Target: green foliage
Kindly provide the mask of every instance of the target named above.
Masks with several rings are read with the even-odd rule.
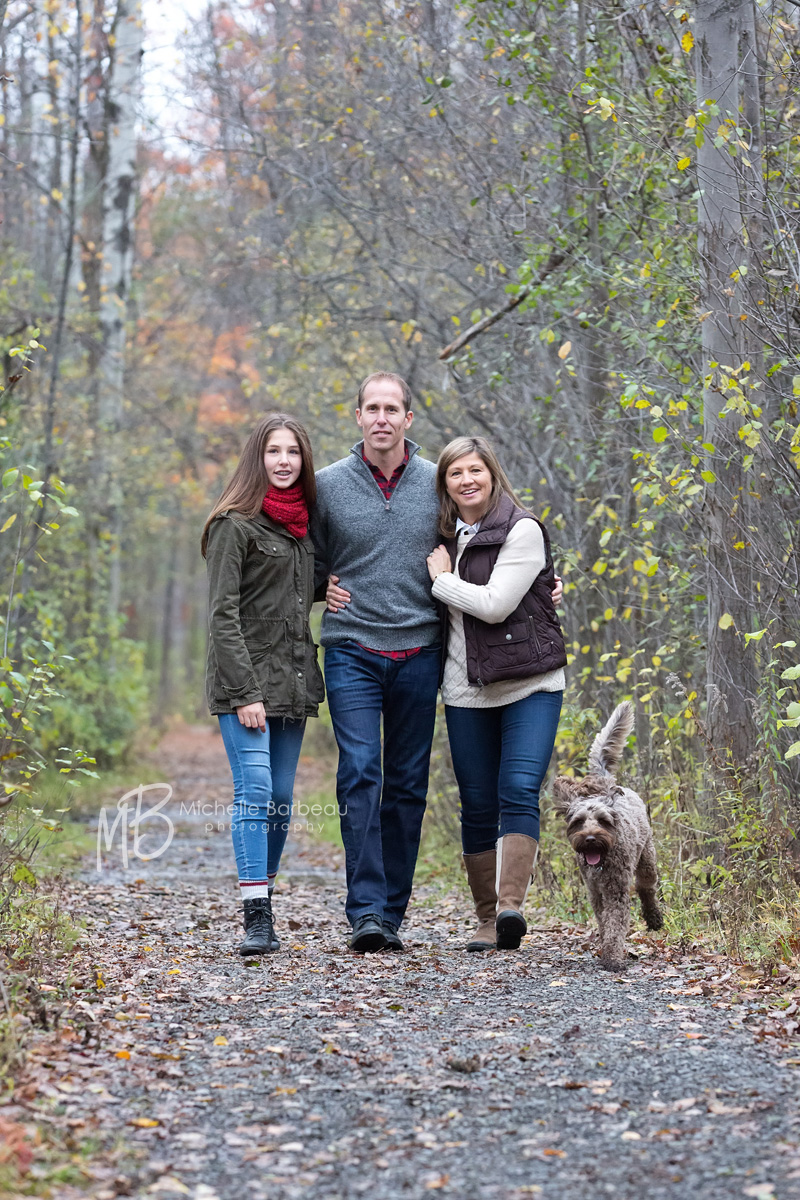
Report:
[[[97,637],[87,636],[72,644],[70,659],[59,674],[59,695],[52,700],[50,706],[52,725],[42,725],[37,737],[44,753],[52,755],[60,743],[92,747],[99,766],[107,768],[125,759],[131,751],[148,715],[150,692],[144,668],[144,647],[140,644],[118,636],[113,643],[113,654],[100,655]]]

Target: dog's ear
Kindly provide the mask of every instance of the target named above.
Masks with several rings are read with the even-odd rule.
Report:
[[[574,781],[567,777],[559,776],[554,779],[552,789],[553,805],[556,811],[563,815],[567,813],[573,802]]]

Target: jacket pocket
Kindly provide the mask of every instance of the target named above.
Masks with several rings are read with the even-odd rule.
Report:
[[[318,646],[313,642],[307,644],[306,655],[307,701],[312,704],[319,704],[324,700],[325,692],[323,677],[318,660]]]
[[[255,545],[260,552],[271,558],[287,558],[291,551],[289,546],[276,539],[272,539],[268,535],[260,536],[255,539]]]

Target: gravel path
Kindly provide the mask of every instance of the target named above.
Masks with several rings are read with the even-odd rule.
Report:
[[[193,798],[228,803],[228,769],[218,737],[191,731],[163,747],[165,777],[180,782],[170,807],[179,831],[166,854],[123,870],[112,853],[101,873],[89,869],[71,888],[72,912],[87,922],[88,935],[42,994],[60,1018],[59,1027],[36,1037],[24,1077],[2,1115],[45,1137],[28,1182],[58,1198],[186,1195],[198,1200],[381,1197],[542,1198],[714,1198],[800,1196],[800,1117],[791,1049],[776,1053],[743,1026],[750,1010],[730,994],[758,996],[757,981],[740,984],[741,968],[709,955],[679,955],[639,937],[640,958],[618,979],[598,968],[586,928],[537,929],[517,952],[467,956],[461,949],[470,920],[466,899],[420,889],[404,932],[408,953],[355,956],[344,948],[343,871],[337,851],[302,838],[289,851],[275,906],[281,954],[247,965],[234,952],[240,936],[229,834],[204,830],[205,817],[180,815]],[[299,789],[314,787],[313,763],[302,767]]]

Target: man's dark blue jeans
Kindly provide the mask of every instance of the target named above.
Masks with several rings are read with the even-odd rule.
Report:
[[[493,849],[499,836],[517,832],[539,840],[539,793],[552,756],[562,703],[563,692],[537,692],[521,700],[502,706],[481,709],[444,706],[452,759],[460,794],[463,853],[474,854]]]
[[[350,923],[371,912],[398,927],[402,922],[410,896],[427,793],[430,756],[435,720],[441,651],[439,646],[427,647],[402,662],[372,653],[350,640],[325,649],[325,673],[328,702],[339,753],[337,794],[345,856],[348,893],[345,912]],[[381,760],[381,716],[383,720],[383,764]]]

